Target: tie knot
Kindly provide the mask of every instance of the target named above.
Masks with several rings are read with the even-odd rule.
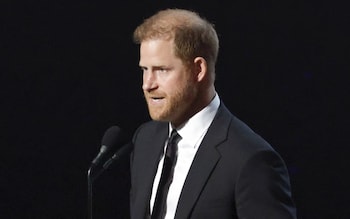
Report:
[[[174,160],[175,157],[177,152],[177,142],[179,141],[180,137],[181,136],[177,133],[176,129],[173,129],[167,143],[166,154],[171,160]]]
[[[176,144],[179,139],[180,136],[176,130],[177,129],[173,129],[171,133],[168,141],[169,143],[172,142],[170,143],[174,143]]]

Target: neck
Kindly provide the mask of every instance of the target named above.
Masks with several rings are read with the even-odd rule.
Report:
[[[198,99],[197,104],[194,104],[195,108],[191,108],[193,109],[190,111],[188,111],[188,115],[183,118],[187,118],[186,119],[179,121],[172,121],[171,123],[174,128],[178,128],[180,127],[184,124],[194,115],[209,105],[210,103],[214,98],[216,94],[215,87],[211,85],[210,89],[209,89],[202,93],[201,97],[199,98]]]

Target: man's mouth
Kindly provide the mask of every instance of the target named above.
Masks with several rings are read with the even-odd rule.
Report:
[[[159,101],[165,100],[165,96],[164,96],[160,94],[149,94],[145,93],[145,96],[148,102],[149,100],[150,104],[151,102],[156,103],[161,102]]]
[[[161,97],[152,97],[151,100],[152,102],[156,103],[160,102],[159,103],[165,98]]]
[[[151,99],[156,100],[160,100],[164,98],[162,97],[151,97]]]

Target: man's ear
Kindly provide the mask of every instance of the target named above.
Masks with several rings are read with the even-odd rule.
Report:
[[[206,60],[202,57],[196,57],[194,60],[194,68],[196,75],[197,78],[196,78],[198,82],[203,81],[207,76],[208,78],[208,69]]]

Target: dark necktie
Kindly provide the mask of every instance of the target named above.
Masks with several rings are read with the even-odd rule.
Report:
[[[163,219],[165,215],[166,211],[166,201],[169,187],[172,181],[174,168],[177,154],[177,142],[179,138],[180,137],[175,129],[174,128],[168,140],[165,153],[163,167],[158,187],[154,204],[151,218],[154,219]]]

